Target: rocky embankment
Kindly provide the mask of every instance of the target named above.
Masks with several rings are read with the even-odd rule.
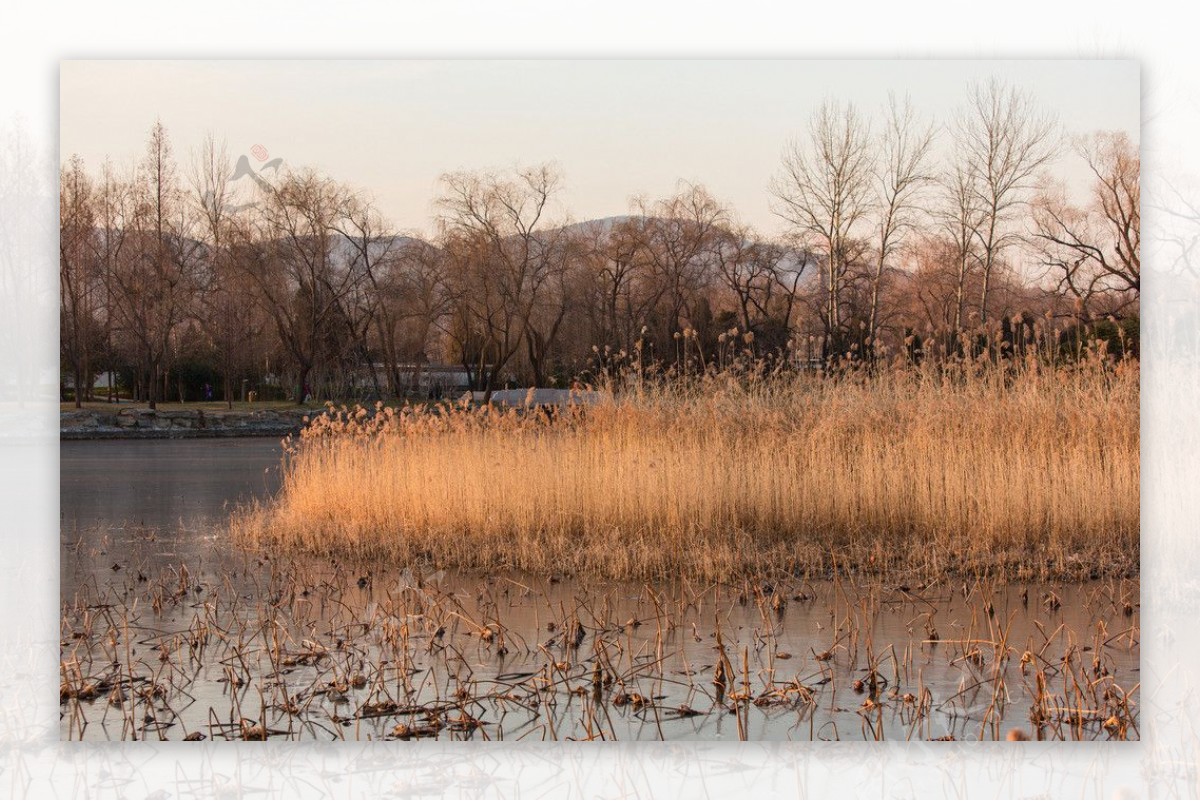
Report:
[[[260,436],[282,436],[300,431],[305,416],[321,413],[302,409],[269,409],[249,411],[156,410],[138,409],[75,410],[60,412],[60,437],[64,440],[123,438],[127,439]]]

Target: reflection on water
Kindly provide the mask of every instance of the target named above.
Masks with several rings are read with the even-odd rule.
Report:
[[[482,577],[242,552],[227,542],[221,520],[229,502],[271,489],[279,454],[276,441],[70,443],[63,446],[63,737],[74,739],[292,738],[659,739],[996,739],[1014,730],[1051,739],[1137,738],[1138,582],[1111,581],[1077,585],[1010,585],[950,580],[928,586],[888,582],[785,581],[718,585],[613,583],[508,574]]]
[[[131,524],[157,528],[188,527],[218,520],[225,512],[227,504],[272,492],[278,487],[281,444],[276,438],[230,438],[224,439],[68,441],[60,443],[60,469],[61,517],[64,531],[95,525]]]

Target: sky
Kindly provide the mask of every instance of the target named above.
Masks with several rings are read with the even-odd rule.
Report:
[[[811,113],[827,98],[852,102],[869,115],[880,115],[891,93],[908,98],[930,122],[948,126],[974,82],[996,77],[1030,94],[1040,107],[1056,116],[1067,134],[1116,129],[1139,139],[1140,102],[1138,62],[1113,60],[989,61],[622,60],[534,61],[62,61],[60,64],[60,157],[78,154],[94,169],[107,158],[122,167],[142,158],[148,132],[157,117],[166,126],[183,173],[207,133],[226,144],[233,159],[244,154],[256,169],[280,157],[285,167],[313,167],[372,195],[383,214],[401,231],[432,232],[439,175],[461,169],[499,169],[553,161],[565,176],[557,214],[577,221],[626,213],[634,195],[657,199],[675,193],[681,180],[704,184],[718,199],[732,206],[738,218],[770,236],[782,233],[784,224],[772,213],[769,186],[787,142],[805,133]],[[1086,171],[1080,159],[1067,155],[1052,168],[1078,197],[1086,189]]]

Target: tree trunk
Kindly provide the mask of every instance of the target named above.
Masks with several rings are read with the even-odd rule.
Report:
[[[297,405],[304,405],[306,396],[306,389],[308,385],[308,378],[312,369],[311,365],[305,364],[301,364],[298,378],[297,401]]]
[[[990,269],[985,269],[982,279],[982,285],[980,307],[980,321],[981,325],[986,325],[987,319],[987,315],[990,275]]]
[[[486,379],[483,386],[483,402],[486,406],[490,402],[494,389],[494,381],[495,375],[493,370],[485,370]]]

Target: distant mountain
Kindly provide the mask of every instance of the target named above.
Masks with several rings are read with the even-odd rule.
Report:
[[[370,255],[374,260],[388,254],[398,254],[410,249],[427,248],[437,248],[437,246],[420,238],[404,235],[395,235],[373,239],[370,244]],[[336,259],[348,261],[358,256],[358,244],[338,235],[335,240],[331,255]]]
[[[407,251],[422,249],[441,250],[437,244],[416,236],[398,234],[372,239],[370,247],[370,254],[373,260],[382,258],[386,254],[402,254]],[[620,225],[629,221],[647,219],[636,215],[615,215],[608,217],[574,222],[558,228],[547,229],[546,233],[562,232],[604,236]],[[357,244],[338,234],[333,239],[332,255],[335,260],[345,263],[358,257]],[[203,258],[207,251],[207,245],[200,241],[188,238],[176,240],[178,248]],[[790,258],[787,262],[789,269],[793,270],[800,265],[802,259]],[[101,239],[106,235],[103,230],[97,229],[97,234]]]
[[[635,219],[635,215],[617,215],[608,217],[593,219],[577,222],[562,226],[560,230],[571,232],[577,231],[603,233],[610,231],[618,224]]]

